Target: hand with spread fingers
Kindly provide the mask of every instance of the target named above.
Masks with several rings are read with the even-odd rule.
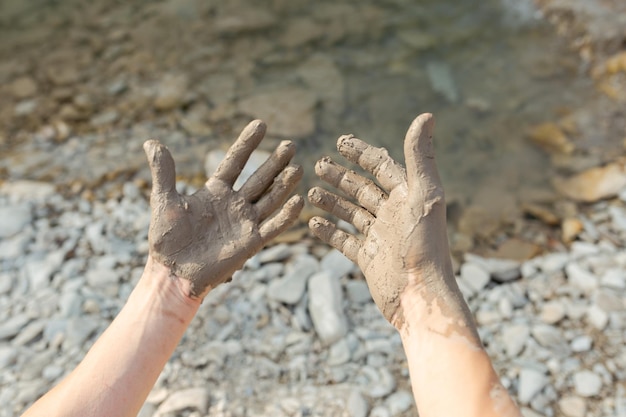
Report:
[[[376,178],[377,183],[335,163],[328,158],[320,159],[315,168],[317,175],[358,203],[316,187],[310,190],[309,199],[313,204],[354,225],[363,236],[356,236],[343,232],[327,220],[317,217],[310,220],[310,227],[315,235],[341,251],[345,255],[359,265],[367,280],[373,298],[387,319],[398,327],[404,321],[400,299],[409,282],[408,272],[413,271],[424,279],[413,284],[425,287],[438,284],[428,280],[434,274],[425,274],[430,270],[450,267],[446,227],[444,194],[435,163],[432,141],[433,119],[431,114],[422,114],[414,120],[406,135],[404,146],[406,169],[390,157],[385,148],[375,148],[350,135],[340,137],[337,143],[338,151],[350,161],[359,165]]]
[[[302,167],[289,164],[295,152],[295,146],[289,141],[283,141],[263,165],[235,192],[233,186],[251,154],[263,139],[266,127],[264,123],[257,120],[247,125],[230,149],[216,171],[197,192],[189,196],[179,195],[175,188],[175,171],[174,162],[167,148],[155,140],[148,141],[143,145],[149,161],[153,182],[151,198],[152,217],[149,232],[150,256],[160,263],[170,268],[173,274],[191,282],[191,296],[201,298],[211,289],[228,280],[245,262],[268,242],[290,226],[297,218],[303,206],[303,198],[297,195],[284,202],[302,177]]]

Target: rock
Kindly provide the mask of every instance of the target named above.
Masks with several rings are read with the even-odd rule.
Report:
[[[274,279],[269,283],[267,294],[270,299],[287,304],[296,304],[301,299],[306,287],[309,277],[318,271],[319,267],[317,259],[307,254],[298,256],[288,268],[284,276],[278,279]]]
[[[431,61],[426,64],[426,70],[431,86],[435,92],[439,93],[447,100],[451,103],[458,103],[460,96],[449,65],[445,63],[436,61]]]
[[[593,344],[593,339],[587,335],[583,335],[575,338],[570,342],[570,346],[573,352],[579,353],[582,352],[586,352],[590,350]]]
[[[268,158],[271,154],[268,152],[260,150],[254,150],[250,156],[238,178],[233,186],[233,190],[239,190],[241,187]],[[219,150],[215,150],[208,153],[205,159],[205,170],[207,177],[212,176],[226,155],[226,152]]]
[[[345,85],[343,77],[337,66],[331,56],[320,54],[315,54],[302,64],[298,70],[298,74],[309,87],[311,91],[315,92],[323,107],[323,111],[337,115],[341,114],[344,110],[345,106]]]
[[[91,118],[90,122],[93,126],[98,127],[106,126],[114,124],[120,117],[119,113],[115,110],[107,110],[96,115]]]
[[[351,358],[351,353],[350,348],[345,338],[343,338],[330,346],[329,352],[328,365],[333,366],[341,365],[347,363]]]
[[[312,92],[299,87],[291,86],[284,86],[241,99],[238,105],[240,111],[252,117],[262,119],[268,126],[268,133],[281,137],[297,139],[309,136],[315,131],[315,115],[314,108],[317,101],[316,95]]]
[[[576,372],[573,376],[574,387],[577,394],[583,397],[591,397],[599,395],[601,391],[602,387],[602,380],[600,376],[590,371],[584,370],[582,371]]]
[[[604,330],[608,323],[609,317],[607,313],[598,306],[594,304],[588,308],[587,313],[587,319],[590,324],[594,327],[599,330]]]
[[[347,333],[347,324],[342,305],[342,293],[339,281],[333,278],[328,272],[322,271],[311,276],[308,283],[309,299],[309,312],[316,332],[324,344],[328,345],[337,341]]]
[[[347,296],[350,302],[356,304],[364,304],[368,303],[372,301],[372,297],[367,284],[365,280],[348,280],[345,285]]]
[[[13,95],[17,99],[23,99],[28,98],[33,96],[37,94],[38,89],[37,85],[34,79],[28,76],[24,76],[15,80],[9,87]]]
[[[174,109],[180,107],[184,102],[187,93],[188,83],[186,76],[178,74],[167,74],[162,79],[157,87],[155,88],[156,94],[154,101],[154,106],[156,110],[165,111]]]
[[[549,383],[548,377],[542,372],[532,368],[523,368],[520,372],[519,378],[518,395],[519,402],[522,404],[527,404]]]
[[[14,111],[15,115],[19,117],[22,116],[27,116],[32,114],[38,107],[38,103],[37,99],[29,99],[21,101],[15,106]]]
[[[478,292],[487,286],[490,280],[490,274],[486,270],[475,264],[471,263],[464,263],[460,269],[460,275],[462,280],[472,288],[474,292]]]
[[[564,243],[569,243],[573,241],[584,229],[584,225],[579,219],[575,218],[567,218],[562,221],[561,226],[561,232],[562,230],[561,238]]]
[[[214,30],[221,35],[233,35],[251,32],[255,32],[272,28],[278,21],[277,17],[272,14],[264,8],[256,7],[249,5],[245,7],[241,7],[231,10],[224,14],[219,15],[215,22]]]
[[[186,409],[194,410],[200,412],[202,416],[207,412],[210,398],[210,396],[207,388],[201,387],[195,387],[173,392],[158,408],[155,417],[165,416],[170,413],[175,413],[180,412]]]
[[[624,208],[613,205],[611,205],[608,209],[609,214],[611,218],[611,223],[613,227],[621,232],[626,232],[626,211]]]
[[[569,346],[566,342],[561,331],[557,327],[543,324],[538,324],[532,327],[531,333],[534,339],[542,346],[553,351],[558,353],[563,356],[568,355],[570,351]]]
[[[555,272],[563,269],[568,264],[570,256],[566,253],[552,253],[547,255],[546,255],[539,259],[539,264],[542,270],[547,273]],[[577,273],[580,267],[575,267],[573,272]]]
[[[324,28],[306,16],[301,18],[291,18],[286,20],[287,26],[280,41],[281,44],[288,48],[302,48],[307,44],[323,36],[324,32]]]
[[[399,415],[404,412],[408,410],[414,403],[412,394],[408,392],[403,390],[399,390],[391,394],[385,401],[385,403],[391,414],[393,416]]]
[[[0,340],[10,338],[18,334],[23,327],[31,321],[31,319],[27,314],[21,313],[13,316],[7,319],[2,323],[0,323]]]
[[[559,410],[563,413],[565,417],[585,417],[586,413],[586,403],[584,399],[576,396],[565,396],[558,401]]]
[[[63,348],[68,349],[72,347],[81,347],[98,328],[100,323],[100,321],[96,318],[85,316],[87,317],[73,317],[67,320],[67,326],[65,330],[65,337],[63,343]]]
[[[13,364],[18,355],[17,349],[11,346],[6,345],[0,346],[0,370],[4,369]]]
[[[485,258],[469,253],[465,253],[465,261],[478,265],[489,273],[492,279],[497,282],[508,282],[519,278],[521,273],[520,262],[510,259]]]
[[[574,151],[575,147],[571,141],[567,137],[561,128],[557,124],[548,122],[533,127],[528,134],[529,139],[536,145],[543,150],[549,153],[555,153],[570,154]]]
[[[556,190],[564,196],[573,200],[583,202],[595,202],[603,199],[615,197],[626,187],[626,169],[623,162],[615,162],[602,167],[592,168],[568,178],[555,178],[553,184]]]
[[[515,238],[511,238],[506,240],[498,246],[498,249],[492,253],[492,256],[503,259],[512,260],[521,262],[522,261],[528,260],[538,255],[541,251],[541,249],[538,245]]]
[[[28,204],[22,203],[24,204],[8,205],[0,206],[0,239],[8,238],[18,233],[29,224],[32,220],[31,208]]]
[[[540,220],[544,223],[550,226],[554,226],[559,224],[560,220],[558,216],[551,210],[543,205],[536,203],[522,203],[522,210],[524,213],[529,215]]]
[[[390,417],[391,415],[389,411],[385,406],[378,405],[373,408],[372,409],[369,415],[369,417]]]
[[[320,264],[320,269],[329,273],[335,279],[339,279],[344,276],[350,272],[354,269],[354,264],[346,257],[340,252],[336,249],[332,249],[321,259]]]
[[[366,417],[369,410],[369,406],[367,402],[358,390],[353,389],[350,393],[346,403],[346,407],[350,417]]]
[[[15,180],[17,181],[7,182],[0,186],[0,193],[11,196],[20,200],[26,200],[24,199],[35,200],[41,202],[55,194],[56,188],[54,184],[43,182],[27,180]]]
[[[394,378],[390,371],[386,367],[382,367],[378,369],[378,371],[371,375],[375,377],[370,379],[369,390],[368,388],[367,394],[371,397],[375,399],[384,397],[388,395],[394,391],[396,387],[396,383]]]
[[[586,292],[590,292],[598,287],[598,279],[594,275],[577,264],[572,263],[567,265],[565,269],[568,280],[570,284],[577,287]]]
[[[562,302],[558,301],[549,301],[542,306],[540,315],[540,319],[544,322],[548,324],[556,324],[565,317],[565,307]]]
[[[19,334],[13,339],[13,344],[16,346],[22,346],[27,344],[41,334],[45,326],[45,320],[37,320],[31,322],[21,330]]]
[[[620,290],[626,289],[626,271],[619,269],[613,268],[606,271],[602,276],[600,282],[602,286]]]
[[[514,358],[518,356],[522,351],[530,334],[530,328],[525,324],[514,324],[505,326],[502,331],[502,340],[507,357]]]
[[[98,269],[91,269],[86,272],[86,276],[87,282],[90,286],[94,287],[98,287],[105,286],[112,284],[117,284],[120,278],[119,273],[113,269],[103,268]]]

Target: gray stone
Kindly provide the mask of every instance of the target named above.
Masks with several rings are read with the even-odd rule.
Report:
[[[546,386],[549,381],[545,373],[532,368],[523,368],[520,372],[518,390],[518,399],[521,404],[527,404]]]
[[[14,316],[10,317],[2,323],[0,323],[0,340],[10,338],[18,334],[24,326],[28,324],[32,319],[26,314],[22,313]]]
[[[25,253],[26,247],[31,239],[31,233],[19,233],[9,238],[5,238],[0,241],[0,260],[5,259],[13,259],[17,258],[21,256]]]
[[[13,345],[18,346],[26,345],[41,334],[45,326],[45,320],[36,320],[31,322],[21,330],[19,334],[13,339]]]
[[[2,273],[4,274],[0,274],[0,295],[7,294],[11,291],[13,278],[12,277],[12,276],[7,273]],[[2,246],[0,242],[0,251]]]
[[[339,281],[333,278],[328,272],[322,271],[311,276],[308,283],[309,299],[309,312],[315,329],[322,342],[326,344],[331,344],[337,341],[347,333],[347,324],[342,305],[342,293]]]
[[[27,199],[42,202],[56,193],[56,187],[52,184],[45,182],[26,180],[17,180],[2,184],[0,187],[0,193],[11,196],[19,200],[23,200]]]
[[[27,204],[23,203],[20,204],[0,206],[0,239],[7,238],[16,234],[29,224],[32,220],[31,207]]]
[[[587,313],[587,319],[592,326],[599,330],[604,330],[608,323],[609,317],[607,313],[602,309],[598,306],[594,304],[588,308]]]
[[[555,352],[565,355],[569,354],[570,350],[568,344],[559,328],[545,324],[539,324],[532,327],[531,333],[534,339],[542,346]]]
[[[542,321],[548,324],[553,324],[557,323],[562,320],[565,316],[565,307],[561,301],[556,300],[547,302],[543,305],[541,310],[540,317]]]
[[[30,260],[26,263],[25,268],[29,281],[31,291],[36,291],[49,286],[52,274],[58,271],[64,261],[65,255],[65,251],[61,250],[59,250],[48,253],[44,259],[36,260]]]
[[[576,392],[579,396],[586,397],[591,397],[599,395],[603,386],[601,377],[593,372],[586,370],[582,371],[576,372],[573,376],[574,387]]]
[[[590,350],[593,344],[593,339],[589,336],[583,335],[575,338],[570,342],[570,346],[573,352],[579,353],[582,352],[586,352]]]
[[[367,393],[370,397],[375,398],[380,398],[384,397],[388,395],[394,391],[396,387],[396,382],[393,376],[389,370],[385,366],[377,369],[376,377],[371,379]]]
[[[267,295],[271,299],[288,304],[296,304],[302,297],[305,291],[307,282],[310,276],[317,272],[319,265],[317,259],[309,255],[299,255],[288,267],[288,269],[283,277],[271,281],[268,287]]]
[[[410,409],[414,402],[412,394],[408,392],[403,390],[399,390],[391,394],[385,401],[385,403],[390,412],[392,416],[399,415]]]
[[[64,350],[73,347],[81,347],[96,330],[99,326],[100,322],[98,319],[90,317],[75,317],[68,319],[66,328],[65,329],[65,337],[63,343]]]
[[[372,297],[367,284],[365,280],[348,280],[345,285],[347,296],[351,303],[358,304],[364,304],[368,303],[372,301]]]
[[[446,63],[435,61],[429,61],[426,65],[427,74],[433,90],[441,94],[451,103],[457,103],[459,100],[459,93],[451,72],[450,66]]]
[[[369,417],[391,417],[391,415],[389,411],[386,407],[381,405],[378,405],[373,408],[372,409],[369,415]]]
[[[506,325],[502,331],[502,342],[503,342],[506,355],[511,358],[517,357],[523,349],[530,334],[530,330],[528,326],[524,324],[514,324],[512,325]]]
[[[14,363],[18,353],[17,349],[11,346],[5,345],[0,346],[0,370],[6,368]]]
[[[621,207],[616,206],[611,204],[608,209],[611,218],[611,222],[612,226],[622,232],[626,232],[626,211]]]
[[[97,287],[104,286],[112,284],[117,284],[120,278],[119,273],[112,269],[106,268],[101,269],[91,269],[86,272],[86,277],[88,285],[93,287]]]
[[[543,256],[542,258],[538,258],[540,266],[543,271],[548,273],[562,270],[569,262],[569,254],[565,253],[554,253]]]
[[[207,412],[210,396],[207,388],[201,387],[194,388],[190,388],[174,392],[158,407],[155,417],[165,416],[170,413],[175,413],[187,409],[197,410],[202,415]]]
[[[349,360],[350,362],[351,354],[350,348],[345,338],[344,337],[330,346],[329,350],[328,365],[333,366],[341,365],[347,363]]]
[[[460,269],[460,273],[461,277],[465,283],[469,285],[476,292],[481,291],[489,283],[490,279],[490,274],[486,270],[479,266],[475,264],[471,263],[464,263]]]
[[[358,390],[353,389],[350,393],[346,403],[346,407],[350,417],[366,417],[369,410],[369,406],[367,402]]]
[[[601,285],[607,287],[622,290],[626,288],[626,271],[620,268],[613,268],[606,271],[602,276],[600,281]]]
[[[517,261],[507,259],[485,258],[469,253],[465,255],[465,261],[477,265],[488,272],[493,280],[497,282],[508,282],[516,279],[521,276],[521,264]]]
[[[590,272],[579,265],[574,263],[572,263],[567,265],[565,269],[568,280],[571,284],[577,287],[586,292],[590,292],[598,287],[598,279]]]
[[[158,110],[165,111],[174,109],[182,105],[184,102],[185,97],[187,93],[187,79],[184,75],[174,74],[168,74],[164,76],[155,90],[157,94],[154,100],[154,107]]]
[[[340,252],[336,249],[332,249],[321,259],[320,264],[320,269],[329,273],[334,279],[338,279],[344,276],[350,272],[354,269],[354,264]]]

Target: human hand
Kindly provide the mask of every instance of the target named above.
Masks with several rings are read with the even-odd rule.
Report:
[[[290,226],[297,218],[303,206],[303,198],[297,195],[284,202],[302,177],[302,167],[288,164],[295,153],[295,146],[289,141],[282,141],[268,159],[245,183],[238,191],[233,190],[233,186],[251,154],[264,137],[266,125],[257,119],[246,126],[215,172],[198,192],[188,196],[178,194],[175,187],[176,180],[174,160],[166,147],[155,140],[146,141],[143,146],[149,161],[153,184],[150,200],[152,215],[149,232],[150,255],[158,262],[170,268],[174,275],[189,281],[191,290],[189,296],[202,298],[213,288],[229,279],[245,262],[268,242]]]
[[[404,145],[406,169],[392,159],[384,148],[375,148],[350,135],[339,137],[337,144],[338,151],[351,162],[356,163],[375,177],[379,185],[335,163],[328,157],[319,160],[315,168],[317,176],[357,201],[359,205],[316,186],[310,190],[308,196],[311,203],[354,225],[363,236],[358,237],[340,230],[333,224],[321,217],[315,217],[310,220],[309,225],[314,235],[336,248],[360,267],[365,276],[373,298],[385,317],[398,328],[404,321],[400,297],[409,290],[423,291],[435,293],[440,290],[441,277],[452,277],[446,225],[446,210],[443,190],[436,167],[432,142],[433,118],[431,114],[422,114],[413,121],[406,135]]]

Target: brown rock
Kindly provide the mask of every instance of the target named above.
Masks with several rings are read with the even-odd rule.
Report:
[[[157,87],[156,96],[154,102],[154,107],[158,110],[164,111],[171,110],[180,106],[183,104],[187,91],[188,82],[186,77],[182,75],[175,75],[169,74],[164,77]]]
[[[239,110],[243,113],[255,118],[261,119],[268,124],[268,132],[281,137],[294,138],[299,138],[307,136],[313,133],[315,129],[314,110],[317,99],[315,94],[299,87],[287,86],[262,93],[245,98],[239,102]]]
[[[48,77],[52,83],[58,86],[63,86],[67,85],[74,84],[81,80],[81,74],[77,68],[71,66],[65,65],[56,65],[48,68],[47,73]]]
[[[471,206],[464,210],[459,220],[458,227],[459,232],[469,236],[479,236],[485,238],[487,238],[494,234],[499,228],[501,224],[500,219],[496,217],[491,213],[479,206]]]
[[[623,161],[612,163],[602,167],[598,167],[589,169],[571,177],[567,178],[558,177],[553,180],[553,185],[558,192],[566,197],[576,201],[585,202],[595,202],[604,199],[613,197],[626,187],[626,167]]]
[[[529,139],[535,144],[548,153],[561,153],[568,154],[574,151],[574,146],[559,126],[554,123],[542,123],[532,128],[528,135]]]
[[[559,225],[560,221],[559,217],[552,211],[547,207],[539,204],[527,203],[522,204],[522,211],[526,214],[536,218],[540,220],[546,224],[552,226]]]
[[[524,261],[532,258],[541,253],[541,249],[538,245],[515,238],[511,238],[503,242],[496,251],[491,254],[494,257],[504,259],[509,259],[519,261]]]
[[[12,93],[14,97],[18,99],[22,99],[34,96],[37,92],[38,88],[36,83],[31,77],[25,76],[17,79],[11,84],[10,88]]]
[[[565,244],[570,243],[583,231],[584,227],[583,223],[579,219],[575,218],[567,218],[562,221],[561,227],[561,239]]]

